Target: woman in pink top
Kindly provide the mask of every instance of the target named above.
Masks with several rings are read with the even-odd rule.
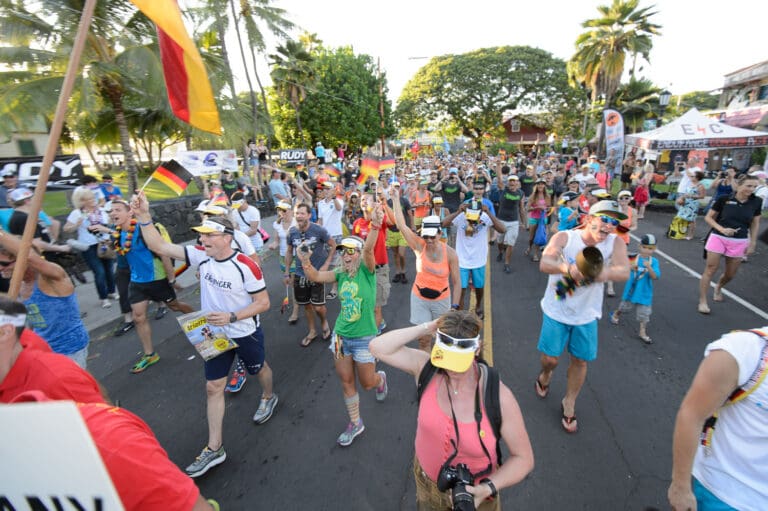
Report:
[[[445,467],[457,467],[461,462],[467,466],[472,475],[472,485],[467,485],[467,492],[473,496],[476,509],[486,511],[501,509],[498,491],[518,483],[532,470],[534,463],[533,453],[518,403],[508,387],[499,382],[499,399],[501,414],[501,439],[494,438],[485,403],[478,401],[478,396],[484,396],[484,387],[487,376],[487,365],[478,361],[481,350],[480,331],[482,323],[472,311],[451,310],[436,320],[411,327],[387,332],[369,343],[369,351],[383,362],[412,374],[416,379],[429,363],[438,369],[422,390],[416,432],[414,470],[418,510],[443,510],[452,508],[450,490],[441,492],[437,485],[438,476]],[[435,335],[435,344],[430,354],[406,346],[409,341],[426,334]],[[503,440],[510,454],[500,467],[496,456],[496,443]],[[480,408],[482,415],[479,426],[475,417],[476,406]],[[484,432],[491,432],[480,437],[478,429]]]

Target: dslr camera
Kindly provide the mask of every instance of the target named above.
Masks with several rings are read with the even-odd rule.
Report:
[[[298,250],[303,254],[307,254],[314,249],[314,247],[315,243],[306,240],[301,242],[298,246]]]
[[[438,475],[437,486],[440,491],[444,492],[450,489],[454,511],[473,511],[476,509],[474,503],[474,496],[466,490],[466,485],[471,485],[474,479],[473,475],[466,464],[460,463],[455,466],[443,465]]]

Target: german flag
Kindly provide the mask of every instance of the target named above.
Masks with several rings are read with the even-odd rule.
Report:
[[[379,171],[392,168],[395,168],[395,157],[391,155],[388,155],[381,158],[379,162]]]
[[[155,179],[163,183],[174,191],[179,195],[185,190],[194,176],[175,160],[169,160],[171,161],[161,164],[149,178]]]
[[[326,169],[325,170],[326,174],[332,177],[339,178],[341,174],[338,168],[333,165],[329,165],[324,168]]]
[[[131,0],[134,5],[156,25],[164,74],[169,100],[173,113],[180,119],[201,130],[220,135],[221,127],[218,113],[205,67],[197,48],[189,36],[183,23],[180,10],[175,0]]]

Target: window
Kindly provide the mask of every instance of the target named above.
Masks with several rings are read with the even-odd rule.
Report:
[[[768,85],[762,85],[759,90],[757,99],[758,101],[763,100],[768,100]]]
[[[17,139],[18,148],[21,156],[34,156],[38,155],[35,144],[35,140],[29,140]]]
[[[510,131],[513,132],[519,132],[520,130],[520,124],[519,120],[513,119],[511,120],[510,121]]]

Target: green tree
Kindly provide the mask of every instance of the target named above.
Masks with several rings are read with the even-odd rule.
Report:
[[[575,40],[576,51],[568,63],[569,75],[574,82],[586,85],[591,91],[593,104],[599,97],[603,97],[605,105],[611,106],[625,68],[625,61],[628,54],[633,57],[633,74],[637,55],[648,61],[652,45],[652,36],[660,34],[661,26],[651,22],[650,18],[656,14],[651,7],[639,8],[639,0],[613,0],[612,5],[602,5],[597,8],[602,17],[587,20],[581,24],[587,30]]]
[[[314,83],[315,75],[312,63],[313,59],[301,43],[293,40],[288,40],[285,44],[277,47],[275,54],[270,55],[272,68],[271,75],[278,96],[289,103],[294,110],[297,129],[297,134],[303,148],[306,147],[301,121],[301,106],[306,97],[306,89]]]
[[[315,81],[313,86],[307,88],[307,97],[302,108],[303,126],[313,140],[322,140],[327,146],[332,147],[344,142],[354,146],[365,146],[374,144],[382,135],[380,111],[379,80],[384,80],[382,84],[383,97],[386,98],[387,90],[384,77],[379,78],[372,57],[365,55],[355,55],[351,47],[343,47],[332,50],[323,48],[316,51],[313,62]],[[396,134],[391,119],[391,104],[385,100],[384,105],[385,128],[383,135],[387,137]]]
[[[622,114],[624,118],[625,125],[631,133],[643,131],[643,121],[650,116],[659,112],[658,99],[658,93],[662,91],[653,84],[652,80],[644,79],[636,79],[633,75],[628,83],[620,85],[616,93],[615,105]]]
[[[492,132],[501,125],[503,112],[507,110],[524,109],[558,112],[567,104],[578,105],[578,95],[568,84],[565,62],[540,49],[524,46],[503,46],[476,50],[465,54],[434,57],[407,83],[398,101],[396,116],[399,126],[408,129],[425,127],[431,123],[452,123],[459,127],[464,135],[473,138],[479,148],[483,134]]]

